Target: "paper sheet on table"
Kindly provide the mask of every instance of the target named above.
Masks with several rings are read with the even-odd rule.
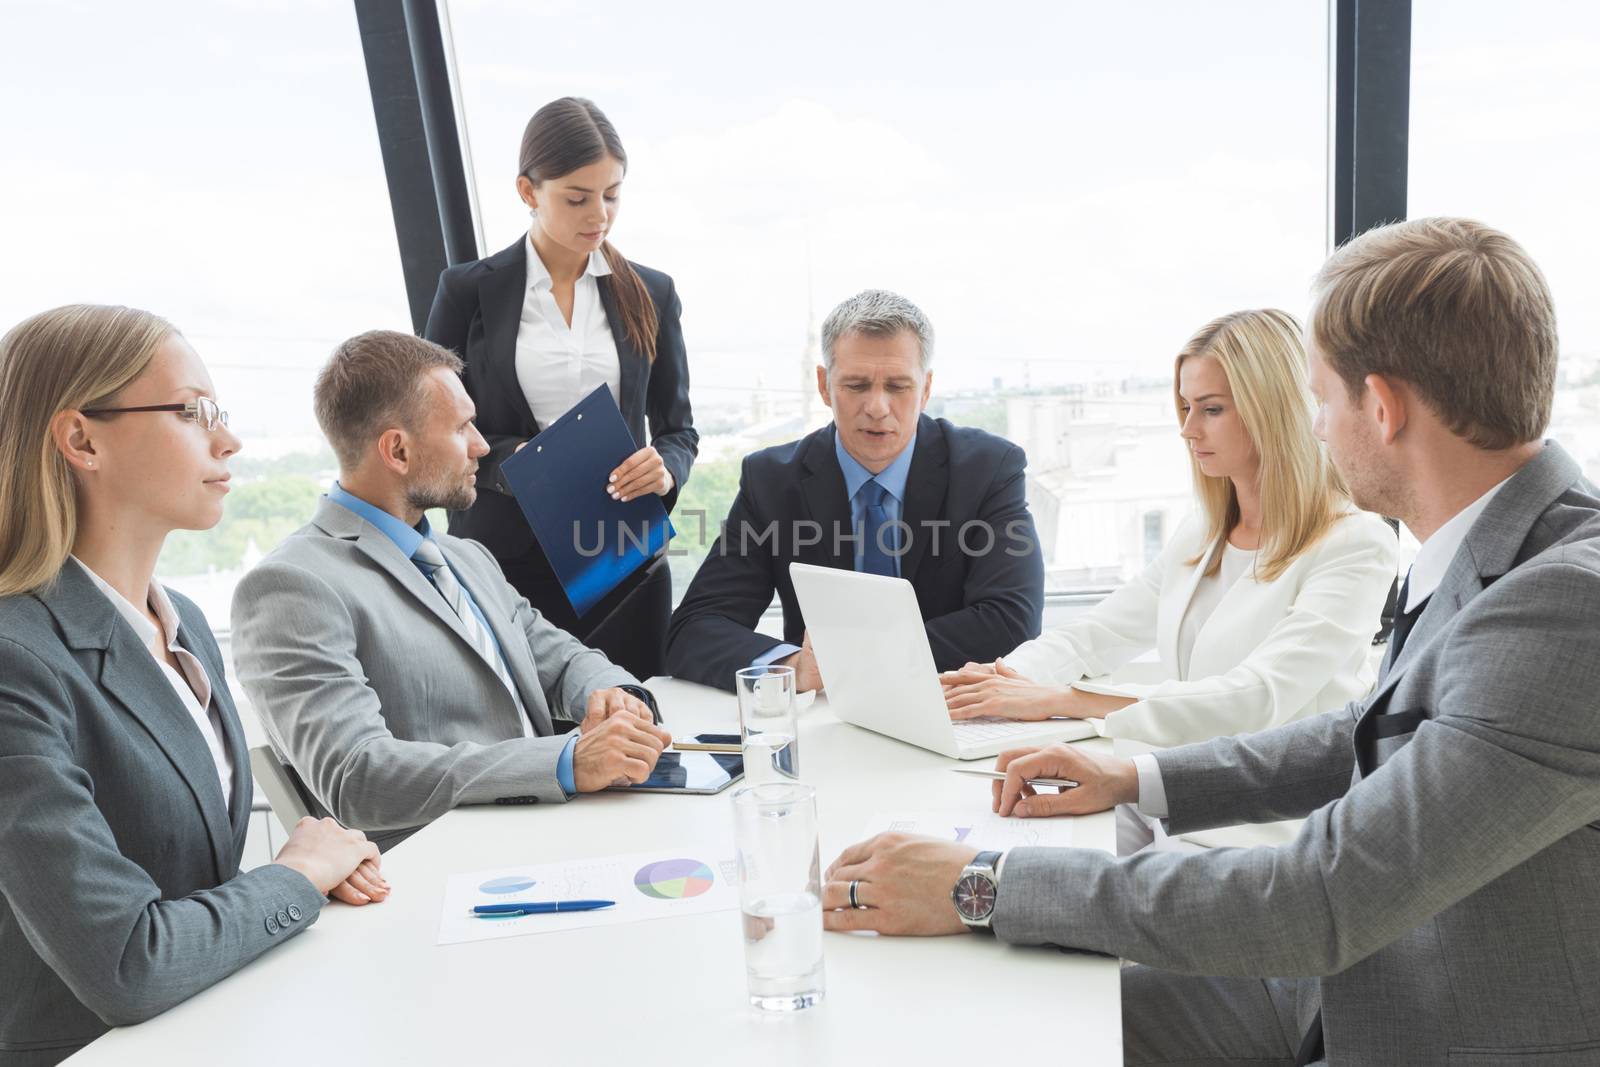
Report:
[[[737,868],[732,843],[725,842],[553,863],[532,864],[451,875],[447,883],[437,943],[450,944],[652,920],[738,908]],[[481,919],[470,913],[474,905],[579,899],[615,900],[615,907],[593,911]]]
[[[898,832],[930,836],[962,843],[986,850],[1004,850],[1016,847],[1070,847],[1073,843],[1073,820],[1061,818],[1003,818],[991,812],[976,810],[876,813],[867,823],[865,835],[870,836],[884,832]]]

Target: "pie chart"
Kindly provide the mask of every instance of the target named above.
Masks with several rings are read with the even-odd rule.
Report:
[[[480,891],[489,894],[501,895],[520,892],[530,888],[536,884],[534,879],[518,876],[509,876],[494,879],[487,881],[479,886]]]
[[[711,889],[715,881],[713,873],[705,863],[695,859],[677,858],[653,862],[641,868],[634,877],[634,884],[639,891],[648,897],[664,900],[684,899],[701,895]]]

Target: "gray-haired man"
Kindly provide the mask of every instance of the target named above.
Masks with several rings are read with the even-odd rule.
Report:
[[[922,415],[932,391],[933,330],[926,316],[909,300],[884,290],[866,290],[838,305],[824,323],[817,389],[834,415],[834,423],[796,441],[759,451],[744,459],[740,488],[723,529],[673,617],[668,636],[667,669],[674,676],[731,690],[736,669],[773,662],[795,666],[802,691],[821,686],[787,568],[792,561],[902,577],[915,588],[936,665],[942,670],[993,659],[1040,632],[1044,570],[1024,492],[1025,453],[1003,438]],[[776,592],[783,606],[783,641],[753,630]]]

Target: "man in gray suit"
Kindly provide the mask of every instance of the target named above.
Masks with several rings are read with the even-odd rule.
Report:
[[[432,508],[463,510],[473,503],[477,462],[489,449],[473,425],[474,406],[460,382],[461,362],[452,352],[406,334],[376,330],[341,343],[315,384],[316,415],[340,462],[340,477],[309,523],[274,550],[239,583],[233,601],[234,653],[238,674],[274,745],[326,810],[386,848],[456,805],[495,802],[562,802],[577,794],[646,779],[671,736],[653,721],[653,699],[632,676],[546,621],[506,582],[497,563],[480,544],[432,531],[423,512]],[[576,733],[560,731],[582,718]]]
[[[1600,559],[1600,499],[1565,452],[1540,438],[1552,410],[1557,348],[1551,299],[1537,268],[1510,238],[1472,221],[1427,218],[1370,231],[1335,254],[1319,274],[1309,336],[1318,430],[1360,505],[1402,518],[1421,542],[1377,688],[1366,701],[1272,730],[1121,760],[1059,746],[1001,756],[1008,777],[993,798],[1000,814],[1077,814],[1133,802],[1177,833],[1211,826],[1307,817],[1297,839],[1286,847],[1145,853],[1121,859],[1088,850],[1016,849],[1005,855],[889,834],[847,849],[830,870],[823,901],[831,928],[931,934],[983,927],[1011,943],[1061,945],[1140,961],[1123,975],[1124,1046],[1127,1063],[1580,1065],[1600,1063]],[[1025,778],[1071,777],[1080,788],[1036,796]]]

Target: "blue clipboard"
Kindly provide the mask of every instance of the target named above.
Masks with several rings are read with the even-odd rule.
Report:
[[[659,553],[675,533],[659,495],[645,494],[626,502],[613,500],[605,488],[611,471],[638,449],[607,386],[601,385],[502,463],[501,469],[577,616],[581,616]]]

